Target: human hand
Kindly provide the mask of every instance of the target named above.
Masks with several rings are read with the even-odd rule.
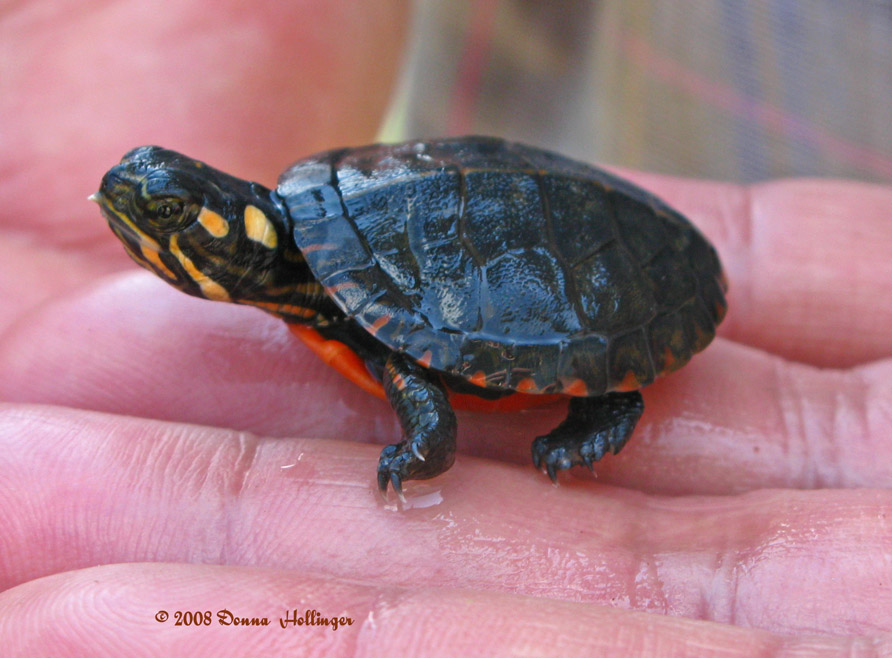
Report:
[[[453,470],[431,482],[410,482],[410,510],[380,500],[373,480],[379,447],[400,432],[390,409],[319,365],[281,323],[255,310],[187,298],[141,270],[108,275],[96,255],[122,251],[90,204],[64,229],[84,240],[59,242],[59,219],[98,184],[98,175],[138,139],[95,164],[97,173],[76,195],[61,194],[32,226],[4,217],[6,331],[0,337],[0,398],[9,401],[0,414],[0,509],[3,515],[1,644],[33,656],[89,648],[112,655],[273,653],[300,649],[349,654],[487,655],[539,651],[567,655],[747,655],[811,648],[816,655],[844,655],[859,643],[883,652],[882,633],[892,626],[888,561],[892,418],[888,328],[892,323],[892,228],[887,220],[892,191],[874,186],[827,182],[779,182],[751,189],[638,175],[636,179],[687,214],[711,237],[722,255],[731,284],[728,318],[716,343],[679,372],[645,390],[646,412],[628,448],[598,464],[596,480],[583,470],[563,474],[557,489],[529,466],[529,441],[560,421],[563,407],[539,409],[517,416],[460,414],[460,455]],[[315,148],[368,140],[335,134],[328,144],[309,145],[308,133],[251,175],[250,131],[235,156],[205,157],[214,164],[271,183],[276,167]],[[293,609],[354,618],[353,626],[279,628],[278,618]],[[219,627],[216,612],[224,607],[243,617],[270,617],[271,628]],[[174,628],[174,611],[214,611],[211,627]],[[32,204],[26,185],[9,200]],[[43,291],[40,305],[28,293],[36,284]],[[164,624],[153,618],[162,609],[172,614]]]

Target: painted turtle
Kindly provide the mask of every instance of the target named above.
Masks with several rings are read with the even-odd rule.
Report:
[[[133,259],[182,291],[203,298],[253,305],[283,318],[320,355],[366,389],[387,398],[401,422],[404,440],[381,451],[377,481],[383,493],[390,483],[399,495],[405,480],[435,477],[454,463],[457,425],[452,405],[514,409],[558,395],[570,397],[567,420],[532,444],[533,461],[555,480],[557,471],[620,451],[644,410],[639,388],[680,367],[711,341],[726,310],[724,276],[715,250],[684,217],[647,192],[605,171],[535,148],[488,137],[466,137],[326,151],[297,162],[281,175],[276,191],[235,178],[178,153],[150,145],[132,150],[106,174],[94,199]]]

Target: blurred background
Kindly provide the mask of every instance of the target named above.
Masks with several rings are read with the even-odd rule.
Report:
[[[561,0],[421,0],[416,2],[403,75],[382,137],[386,139],[472,133],[495,134],[553,149],[582,159],[677,175],[745,182],[792,176],[826,176],[892,183],[892,0]]]

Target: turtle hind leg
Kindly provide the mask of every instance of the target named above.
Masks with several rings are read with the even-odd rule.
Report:
[[[436,377],[405,356],[395,353],[388,358],[383,371],[382,382],[386,396],[397,415],[405,438],[400,443],[387,446],[381,453],[378,469],[378,487],[385,494],[389,483],[397,493],[402,498],[402,482],[411,479],[428,479],[445,472],[454,464],[456,448],[457,422],[445,389]]]
[[[584,464],[591,469],[592,463],[601,459],[607,452],[618,453],[629,439],[643,412],[644,405],[640,391],[613,392],[597,397],[575,397],[570,400],[567,418],[547,435],[537,437],[532,443],[532,457],[537,469],[544,465],[551,481],[556,482],[557,471]]]

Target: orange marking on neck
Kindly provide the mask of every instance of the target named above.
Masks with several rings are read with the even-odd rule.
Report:
[[[320,250],[334,250],[338,249],[338,245],[333,243],[324,243],[320,244],[307,245],[300,250],[305,254],[314,252]]]
[[[568,395],[582,397],[587,396],[588,393],[586,384],[582,379],[576,378],[570,385],[563,387],[563,392]]]
[[[425,368],[430,368],[432,357],[432,352],[430,350],[423,352],[423,355],[416,361]]]
[[[635,374],[631,369],[626,374],[623,379],[618,385],[614,387],[614,390],[624,392],[636,390],[642,388]]]
[[[300,306],[287,304],[281,304],[273,302],[255,301],[247,301],[245,302],[271,312],[309,319],[317,315],[315,310]]]
[[[534,379],[530,377],[528,377],[519,381],[516,387],[516,391],[523,393],[534,393],[539,390]]]
[[[349,281],[330,286],[325,289],[330,293],[336,293],[345,290],[355,289],[359,287],[357,283]]]
[[[368,331],[374,336],[378,333],[378,331],[386,325],[391,319],[391,315],[385,314],[377,318],[372,325],[368,327]]]
[[[486,387],[486,374],[481,370],[477,370],[468,380],[473,384],[480,387]]]

